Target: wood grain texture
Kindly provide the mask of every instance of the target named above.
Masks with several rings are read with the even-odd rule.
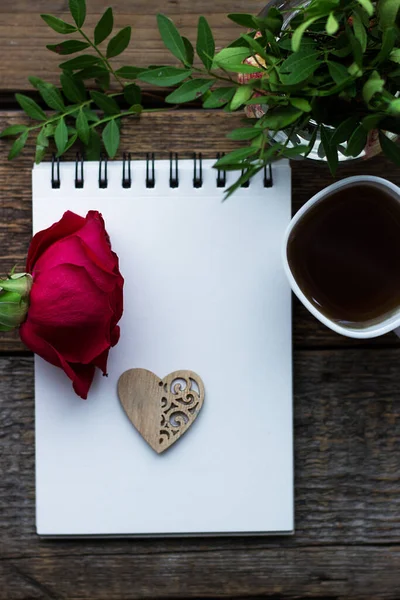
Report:
[[[118,380],[118,396],[128,418],[144,439],[156,453],[161,454],[178,441],[181,437],[194,423],[203,405],[204,399],[204,385],[200,377],[194,372],[187,370],[174,371],[161,379],[148,369],[136,368],[125,371]]]
[[[400,350],[374,348],[366,350],[296,351],[294,357],[295,405],[295,509],[296,533],[294,537],[143,540],[39,540],[34,533],[34,493],[33,360],[21,357],[0,359],[0,471],[2,475],[0,482],[0,596],[2,600],[55,599],[108,599],[225,597],[230,598],[301,598],[398,599],[400,592],[400,384],[399,376]]]
[[[161,5],[159,0],[103,0],[99,1],[88,0],[88,15],[84,28],[91,36],[97,22],[106,8],[112,4],[115,17],[115,31],[128,25],[132,26],[132,40],[129,47],[122,56],[112,60],[112,64],[117,67],[122,65],[176,64],[177,60],[166,50],[162,42],[157,27],[156,16],[159,11],[163,12],[173,19],[181,33],[196,43],[198,15],[206,15],[215,35],[217,47],[223,47],[239,36],[242,30],[225,16],[231,12],[247,12],[258,13],[266,4],[261,0],[246,0],[245,10],[240,0],[221,0],[217,3],[210,0],[205,0],[199,3],[188,0],[168,0]],[[3,0],[0,4],[0,55],[7,58],[0,61],[0,91],[32,89],[27,77],[32,75],[43,78],[54,83],[58,82],[60,57],[46,49],[46,44],[57,43],[62,38],[66,39],[80,36],[61,36],[50,29],[40,18],[40,13],[52,13],[71,23],[67,0],[40,0],[28,4],[25,0]]]
[[[242,115],[225,113],[221,111],[178,110],[167,113],[149,113],[138,119],[127,120],[124,124],[120,152],[132,150],[135,158],[144,158],[146,152],[158,150],[157,157],[166,158],[170,151],[178,152],[180,156],[189,158],[193,151],[202,152],[205,157],[215,157],[217,152],[229,151],[237,147],[236,143],[224,137],[232,128],[240,126]],[[28,144],[23,155],[13,162],[6,162],[10,143],[3,139],[0,143],[0,247],[1,273],[5,273],[16,264],[19,269],[23,269],[31,234],[31,171],[34,152],[32,143]],[[294,303],[294,342],[297,347],[327,347],[340,346],[349,347],[360,345],[358,341],[344,338],[332,332],[311,316],[295,298]],[[292,161],[293,213],[315,193],[334,181],[326,166],[312,161]],[[338,178],[357,174],[371,174],[383,176],[400,185],[400,170],[382,157],[364,162],[353,162],[339,168]],[[11,352],[24,350],[16,333],[0,334],[0,352]],[[0,115],[0,130],[11,124],[26,122],[19,111],[3,111]],[[367,342],[369,346],[380,345],[399,347],[400,343],[393,333]],[[74,153],[69,154],[70,159],[74,159]]]

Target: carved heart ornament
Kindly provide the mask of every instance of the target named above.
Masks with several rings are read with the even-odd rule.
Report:
[[[136,368],[125,371],[120,377],[118,383],[118,393],[120,401],[129,419],[141,435],[156,452],[160,454],[172,445],[186,432],[196,419],[203,405],[204,399],[204,386],[200,377],[192,371],[184,370],[174,372],[161,379],[149,370]]]

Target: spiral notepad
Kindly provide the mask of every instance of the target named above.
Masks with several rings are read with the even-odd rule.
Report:
[[[152,155],[134,162],[128,154],[122,162],[55,162],[41,164],[33,169],[33,232],[49,227],[68,209],[84,216],[92,208],[102,213],[125,280],[124,303],[120,342],[110,352],[107,379],[98,372],[86,402],[76,396],[64,372],[35,357],[37,531],[41,535],[140,535],[188,535],[290,533],[293,527],[291,298],[281,262],[282,237],[291,215],[290,167],[286,160],[265,169],[224,202],[224,191],[238,175],[213,170],[214,160],[204,160],[198,155],[189,161],[172,154],[170,160],[158,160]],[[205,385],[205,403],[193,427],[163,455],[157,455],[140,436],[126,416],[116,393],[119,375],[130,368],[145,368],[163,377],[176,370],[189,369],[199,374]]]

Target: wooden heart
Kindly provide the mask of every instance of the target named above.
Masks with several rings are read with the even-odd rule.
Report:
[[[179,439],[189,428],[193,423],[201,410],[204,400],[204,386],[200,377],[192,371],[186,370],[177,371],[168,375],[162,380],[149,370],[137,368],[128,370],[121,375],[118,382],[118,394],[122,405],[129,419],[148,444],[158,453],[162,453]]]

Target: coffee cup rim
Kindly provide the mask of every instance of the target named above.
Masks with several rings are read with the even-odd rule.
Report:
[[[377,337],[391,331],[400,326],[400,309],[393,314],[388,316],[383,320],[373,324],[358,328],[346,327],[339,324],[327,317],[312,304],[301,290],[291,270],[287,255],[287,248],[289,237],[294,227],[305,214],[313,205],[327,196],[332,192],[355,183],[368,182],[381,184],[396,193],[400,200],[400,188],[391,182],[383,178],[370,175],[359,175],[349,177],[336,182],[325,188],[310,198],[299,210],[291,220],[285,232],[282,249],[282,254],[284,269],[292,289],[295,294],[308,310],[322,323],[337,333],[352,338],[363,339]]]

